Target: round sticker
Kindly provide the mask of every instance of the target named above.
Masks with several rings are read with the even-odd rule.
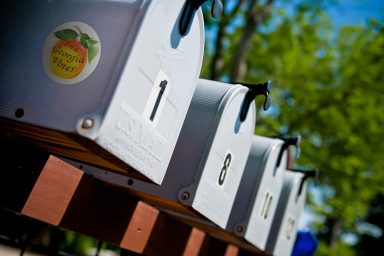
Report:
[[[77,21],[65,23],[55,28],[48,36],[43,47],[42,59],[44,70],[51,79],[59,83],[69,85],[75,84],[87,78],[95,69],[100,59],[101,51],[101,42],[95,30],[85,23]]]

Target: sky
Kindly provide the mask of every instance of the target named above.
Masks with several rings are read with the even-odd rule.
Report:
[[[375,18],[379,20],[384,21],[384,0],[323,0],[324,9],[329,15],[332,21],[336,27],[349,24],[354,25],[360,24],[364,25],[369,18]],[[301,0],[293,0],[289,1],[285,0],[275,0],[275,6],[282,7],[289,13],[293,11],[295,4],[304,2]]]
[[[381,21],[384,21],[384,0],[338,0],[337,3],[331,6],[327,9],[327,13],[330,15],[332,22],[337,26],[348,24],[354,24],[352,25],[361,24],[365,24],[369,18],[375,18]]]

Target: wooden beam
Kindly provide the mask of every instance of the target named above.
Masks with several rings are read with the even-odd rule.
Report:
[[[237,255],[238,247],[255,249],[234,236],[218,228],[211,223],[201,224],[182,221],[178,218],[143,202],[139,198],[132,195],[125,189],[118,189],[110,184],[88,175],[79,169],[51,155],[47,152],[32,145],[15,140],[0,140],[0,160],[2,164],[2,179],[0,179],[0,207],[58,226],[113,244],[134,252],[147,255]],[[211,231],[212,225],[216,231],[215,237],[205,232]],[[221,236],[229,240],[217,239]],[[231,246],[232,239],[237,242]]]
[[[203,218],[198,218],[183,214],[183,213],[171,211],[172,210],[164,210],[170,215],[182,222],[183,222],[189,225],[197,228],[205,232],[211,236],[228,244],[242,249],[242,251],[247,251],[254,255],[266,255],[266,253],[259,249],[254,246],[243,239],[237,236],[233,233],[226,231],[209,221]],[[235,253],[235,249],[231,247],[227,253]],[[212,243],[217,243],[216,241]]]
[[[220,255],[225,255],[227,248],[228,244],[225,242],[216,238],[211,236],[212,235],[207,235],[204,240],[200,254],[201,256]]]
[[[12,138],[10,135],[6,136],[0,131],[0,168],[1,172],[0,187],[0,207],[10,209],[20,213],[24,206],[46,162],[49,157],[49,153],[42,149],[31,144],[23,142],[15,138]]]

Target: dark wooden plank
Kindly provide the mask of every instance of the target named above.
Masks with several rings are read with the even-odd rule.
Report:
[[[15,138],[8,134],[5,135],[0,128],[0,162],[1,164],[0,169],[1,173],[0,186],[0,207],[6,208],[16,212],[21,212],[22,209],[29,196],[49,156],[48,152],[31,144],[26,143]]]
[[[144,255],[183,255],[192,231],[192,227],[177,220],[162,212],[161,212],[158,217],[148,242],[144,251]]]
[[[84,174],[75,192],[59,225],[65,228],[111,243],[119,245],[125,233],[129,223],[134,213],[138,200],[129,196],[125,193],[111,189],[102,182]]]
[[[227,243],[221,240],[215,238],[209,235],[206,235],[200,252],[199,255],[201,256],[220,255],[225,255],[227,248]]]
[[[237,236],[233,233],[226,231],[209,221],[203,218],[198,218],[186,215],[182,213],[168,210],[164,210],[169,214],[180,221],[197,228],[218,239],[223,241],[228,244],[232,244],[240,249],[240,248],[245,251],[249,251],[255,255],[267,255],[262,251],[246,241],[244,239]]]

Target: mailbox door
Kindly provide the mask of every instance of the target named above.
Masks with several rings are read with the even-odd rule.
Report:
[[[260,249],[264,250],[269,234],[279,198],[281,189],[283,184],[283,179],[287,161],[287,150],[283,153],[280,166],[276,166],[278,156],[280,152],[283,142],[277,139],[263,138],[256,136],[254,143],[257,144],[261,144],[265,139],[269,140],[270,145],[263,156],[263,164],[262,170],[252,170],[261,172],[260,181],[259,185],[254,189],[257,189],[257,193],[253,199],[254,201],[249,203],[250,207],[252,207],[252,211],[249,217],[248,223],[245,234],[245,238]]]
[[[172,1],[162,0],[154,2],[150,5],[125,66],[112,101],[105,118],[100,129],[99,135],[96,139],[97,143],[110,151],[158,184],[162,182],[194,93],[202,64],[204,44],[204,28],[202,12],[198,10],[188,35],[181,37],[178,31],[178,17],[185,1]],[[86,132],[83,134],[92,138],[93,134]],[[160,22],[161,26],[157,26]]]
[[[273,223],[271,233],[268,240],[267,251],[275,255],[290,255],[296,238],[296,234],[300,216],[304,209],[306,196],[306,185],[305,181],[301,192],[299,195],[299,190],[303,176],[303,174],[286,171],[285,176],[284,186],[280,197],[279,204]]]
[[[255,105],[251,104],[246,120],[240,123],[239,116],[240,110],[247,88],[240,86],[234,86],[226,95],[222,102],[222,109],[217,117],[217,131],[213,136],[213,141],[204,164],[202,167],[202,173],[193,202],[192,207],[222,228],[226,227],[231,210],[240,182],[244,169],[251,145],[255,126]]]

